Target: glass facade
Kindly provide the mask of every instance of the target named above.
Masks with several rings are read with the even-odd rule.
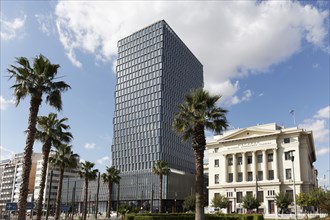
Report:
[[[142,182],[139,185],[151,188],[151,184],[157,184],[157,178],[152,177],[152,166],[156,160],[165,160],[171,168],[190,173],[194,173],[194,157],[190,142],[182,142],[180,137],[172,130],[172,121],[178,105],[183,102],[185,94],[191,89],[203,87],[203,66],[170,27],[166,22],[162,20],[136,32],[118,42],[117,79],[115,95],[114,131],[112,149],[112,164],[121,171],[123,186],[128,194],[135,195],[144,190],[137,187],[133,182]]]

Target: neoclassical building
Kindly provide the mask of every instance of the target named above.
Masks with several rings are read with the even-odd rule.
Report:
[[[226,196],[230,201],[226,212],[245,212],[242,206],[242,198],[248,194],[255,196],[257,194],[258,200],[262,203],[258,211],[267,214],[277,213],[277,209],[275,201],[275,195],[282,191],[293,195],[293,172],[295,182],[296,194],[303,192],[308,192],[315,187],[317,187],[317,172],[312,163],[316,161],[315,149],[312,132],[295,127],[289,128],[284,128],[274,123],[269,124],[259,125],[246,128],[227,131],[222,135],[215,136],[213,141],[208,142],[207,147],[209,158],[209,206],[212,206],[212,199],[219,194]],[[294,161],[291,161],[291,155],[289,151],[293,151]]]

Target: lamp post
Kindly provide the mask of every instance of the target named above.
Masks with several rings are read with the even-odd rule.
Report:
[[[296,197],[295,179],[294,166],[294,159],[293,152],[295,152],[295,150],[291,150],[286,152],[289,153],[292,164],[292,172],[293,188],[293,196],[294,204],[295,216],[295,220],[299,219],[297,217],[297,212]]]
[[[175,192],[175,210],[173,211],[177,212],[176,208],[177,210],[176,200],[177,202],[177,192]]]

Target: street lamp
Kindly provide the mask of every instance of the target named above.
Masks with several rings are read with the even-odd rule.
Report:
[[[177,192],[175,192],[175,202],[174,200],[175,204],[175,212],[177,212],[177,209],[176,211],[177,207],[176,203],[177,199]]]
[[[294,166],[294,159],[293,152],[295,152],[295,150],[291,150],[286,152],[290,155],[290,157],[292,164],[292,172],[293,188],[293,196],[294,202],[295,218],[296,220],[298,219],[297,216],[297,212],[296,197],[295,179]]]

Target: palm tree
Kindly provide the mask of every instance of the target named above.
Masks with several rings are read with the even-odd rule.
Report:
[[[195,157],[196,187],[195,189],[196,193],[196,211],[195,220],[202,220],[205,218],[204,214],[203,199],[203,182],[204,184],[203,166],[204,152],[206,144],[205,135],[205,129],[206,129],[220,133],[229,126],[225,115],[228,111],[216,106],[216,102],[219,100],[220,96],[214,95],[216,96],[211,95],[206,91],[202,89],[196,89],[198,90],[193,90],[186,94],[185,101],[179,106],[179,112],[174,116],[173,126],[174,130],[182,134],[182,139],[186,141],[191,138],[192,142],[192,146]]]
[[[26,142],[24,152],[24,162],[22,174],[22,179],[20,187],[20,192],[18,208],[19,208],[18,218],[22,220],[26,219],[26,205],[28,193],[28,186],[32,161],[33,146],[35,138],[37,117],[42,100],[43,95],[46,94],[46,103],[58,110],[62,110],[61,92],[69,89],[71,87],[62,81],[54,82],[59,66],[58,64],[52,64],[47,58],[42,55],[40,55],[33,59],[33,67],[31,67],[28,59],[24,57],[15,58],[18,66],[10,65],[11,68],[7,70],[10,74],[9,79],[15,78],[15,84],[11,87],[14,91],[14,96],[16,100],[16,106],[18,106],[21,100],[30,95],[30,103],[28,123]]]
[[[55,220],[59,220],[60,216],[61,197],[62,191],[62,186],[64,175],[64,171],[68,169],[72,169],[77,168],[79,157],[78,155],[73,153],[72,148],[72,146],[65,144],[61,144],[57,146],[55,146],[55,150],[53,155],[50,156],[49,161],[52,165],[55,168],[59,169],[60,173],[56,199]]]
[[[106,172],[107,173],[103,173],[102,176],[103,182],[108,183],[108,205],[106,215],[106,217],[110,218],[111,205],[112,191],[113,187],[113,183],[115,183],[119,184],[119,182],[121,178],[119,175],[120,173],[120,171],[118,170],[113,166],[109,167],[107,167]]]
[[[95,180],[97,176],[98,170],[99,169],[93,169],[95,164],[91,162],[88,161],[81,163],[81,169],[79,172],[80,177],[85,179],[84,189],[85,193],[84,194],[84,203],[83,216],[83,220],[86,220],[87,210],[87,204],[88,190],[88,186],[89,180]]]
[[[162,201],[163,183],[163,178],[164,174],[166,176],[170,174],[170,170],[166,162],[161,160],[158,160],[154,165],[152,171],[154,174],[159,175],[160,184],[159,193],[159,200],[160,198],[159,207],[159,212],[162,212]]]
[[[43,143],[42,149],[43,155],[43,164],[41,174],[40,188],[39,195],[37,201],[37,220],[41,220],[42,213],[43,197],[45,185],[48,162],[51,146],[58,145],[60,142],[65,143],[69,143],[73,138],[71,133],[64,131],[70,128],[70,126],[64,123],[68,120],[67,118],[57,119],[57,114],[51,113],[47,116],[39,116],[37,119],[37,130],[35,138]]]

